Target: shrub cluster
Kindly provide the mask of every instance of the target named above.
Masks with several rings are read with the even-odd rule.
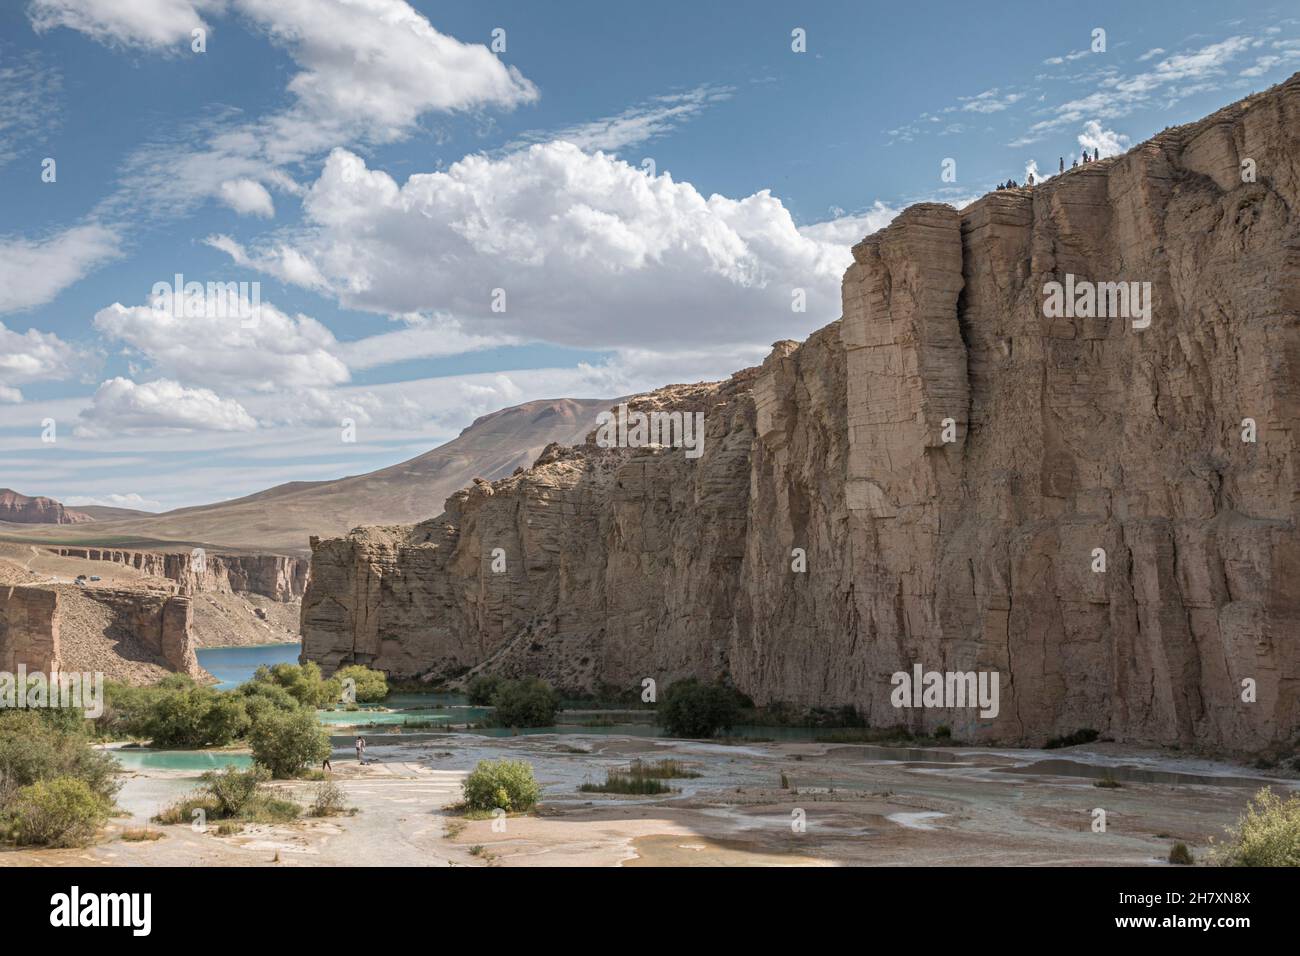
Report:
[[[498,683],[491,697],[492,704],[495,709],[495,720],[498,725],[508,727],[544,727],[553,725],[559,705],[559,696],[546,681],[536,678],[525,678],[518,680],[503,680]]]
[[[674,682],[667,690],[658,710],[659,724],[672,736],[688,738],[705,738],[732,727],[736,722],[740,712],[742,700],[735,690],[720,683],[707,684],[692,678]]]
[[[496,760],[482,760],[463,782],[463,796],[467,808],[474,811],[488,811],[500,809],[510,812],[523,812],[532,808],[540,796],[541,790],[534,777],[532,766],[526,761]]]
[[[116,763],[108,754],[94,749],[79,710],[0,711],[0,834],[9,841],[25,845],[60,847],[84,846],[89,843],[112,811],[118,784],[115,779]]]
[[[1300,795],[1292,795],[1284,800],[1267,787],[1257,792],[1236,825],[1228,830],[1228,842],[1216,848],[1212,856],[1214,863],[1225,866],[1246,866],[1291,867],[1300,866]]]

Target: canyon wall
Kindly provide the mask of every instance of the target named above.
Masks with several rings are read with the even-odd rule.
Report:
[[[17,586],[0,588],[0,670],[14,672],[21,663],[30,671],[102,671],[111,679],[131,679],[140,668],[183,673],[196,677],[203,673],[197,662],[192,635],[192,606],[190,598],[156,590],[95,588],[86,589],[63,586]],[[148,676],[160,676],[151,670]]]
[[[58,615],[60,596],[53,590],[30,587],[0,587],[0,671],[15,673],[21,665],[32,671],[48,672],[61,668]]]
[[[544,676],[566,689],[639,688],[642,678],[725,677],[760,704],[857,707],[875,726],[905,724],[920,732],[945,723],[963,738],[1030,744],[1086,726],[1121,740],[1252,750],[1300,732],[1300,474],[1300,165],[1300,75],[1192,125],[1170,129],[1122,156],[1073,169],[1034,188],[998,191],[961,210],[919,204],[856,246],[843,285],[843,318],[800,343],[779,342],[763,365],[718,384],[666,388],[632,402],[633,408],[705,413],[704,455],[693,461],[674,448],[549,447],[530,470],[456,493],[441,516],[413,527],[368,528],[314,545],[302,614],[304,656],[330,668],[356,660],[400,675],[453,676],[469,669]],[[893,707],[890,676],[920,663],[926,670],[997,672],[1001,689],[998,715],[982,718],[973,709]],[[1151,319],[1044,317],[1044,288],[1070,275],[1081,281],[1150,283]]]
[[[251,592],[282,602],[289,602],[301,597],[304,593],[309,565],[306,560],[278,555],[239,555],[205,552],[201,561],[190,552],[174,553],[79,547],[50,547],[50,552],[61,556],[96,561],[106,561],[134,568],[147,574],[176,581],[180,586],[181,593],[189,595],[204,592]]]

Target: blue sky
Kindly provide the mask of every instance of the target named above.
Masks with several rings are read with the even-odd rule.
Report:
[[[676,381],[716,378],[761,359],[774,339],[798,338],[838,317],[838,283],[852,244],[916,200],[968,202],[1005,178],[1048,173],[1085,146],[1110,155],[1300,70],[1300,21],[1287,4],[1150,2],[1004,6],[997,14],[970,3],[660,3],[640,9],[602,3],[439,3],[363,0],[38,0],[0,9],[0,486],[81,503],[119,503],[157,510],[240,496],[281,482],[361,473],[428,450],[490,410],[539,397],[610,397]],[[187,316],[150,297],[178,272],[188,281],[259,283],[253,327],[207,296]],[[940,180],[943,160],[956,160],[956,182]],[[806,292],[807,311],[791,311],[793,290]],[[792,50],[793,29],[806,31],[806,52]],[[504,30],[504,51],[489,50],[494,30]],[[55,160],[54,182],[41,181],[46,158]]]

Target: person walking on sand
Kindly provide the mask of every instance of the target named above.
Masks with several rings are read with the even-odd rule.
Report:
[[[358,736],[355,741],[355,748],[356,750],[358,763],[364,765],[364,754],[366,743],[364,737]]]
[[[329,754],[323,759],[322,770],[325,771],[332,771],[332,766]]]

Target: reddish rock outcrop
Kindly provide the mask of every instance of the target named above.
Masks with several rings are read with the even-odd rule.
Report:
[[[719,384],[663,389],[632,404],[706,413],[705,454],[695,461],[672,449],[548,448],[530,470],[453,495],[442,516],[413,527],[359,529],[345,538],[315,542],[303,614],[304,656],[330,667],[357,660],[403,675],[453,676],[470,666],[507,674],[540,674],[567,688],[639,688],[642,678],[727,677],[759,703],[857,707],[875,726],[905,723],[920,731],[945,724],[965,738],[1033,744],[1087,726],[1121,740],[1248,750],[1295,738],[1300,718],[1300,254],[1300,75],[1192,125],[1171,129],[1120,157],[1086,165],[1032,189],[1001,190],[960,211],[934,204],[915,206],[856,247],[844,283],[843,318],[800,344],[780,342],[765,363]],[[971,709],[893,707],[890,675],[919,665],[935,671],[994,671],[1002,678],[998,716],[980,719]],[[1151,283],[1151,325],[1120,318],[1045,318],[1044,289],[1070,275],[1089,281]],[[1243,182],[1242,160],[1252,159],[1256,179]]]
[[[92,517],[83,513],[67,509],[58,501],[45,497],[29,497],[8,489],[0,489],[0,522],[27,524],[74,524],[94,521]]]

